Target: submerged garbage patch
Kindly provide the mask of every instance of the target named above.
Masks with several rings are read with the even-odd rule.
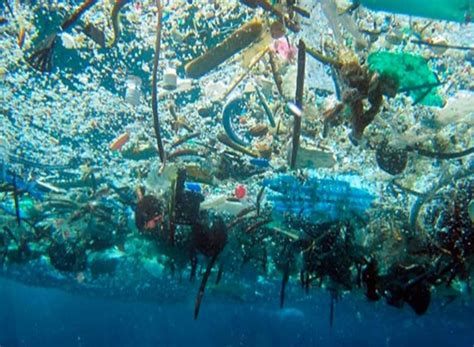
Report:
[[[359,290],[371,301],[383,300],[394,307],[410,306],[416,314],[425,314],[433,296],[451,299],[472,294],[474,257],[473,59],[474,29],[470,21],[473,7],[471,0],[446,2],[443,7],[420,0],[408,8],[383,1],[159,1],[92,1],[52,2],[5,1],[0,13],[0,72],[2,105],[0,111],[0,275],[31,284],[118,297],[134,296],[138,300],[184,300],[190,285],[196,284],[194,317],[198,316],[207,294],[248,302],[278,295],[280,304],[322,289],[331,293],[331,326],[335,300]]]

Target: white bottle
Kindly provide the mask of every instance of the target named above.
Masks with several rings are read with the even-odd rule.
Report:
[[[130,104],[134,106],[138,106],[140,104],[141,94],[141,89],[142,81],[139,77],[132,75],[128,75],[127,78],[126,82],[126,86],[125,101]]]

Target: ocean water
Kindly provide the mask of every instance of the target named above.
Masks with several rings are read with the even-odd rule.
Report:
[[[370,305],[362,298],[349,297],[337,302],[335,309],[335,319],[333,327],[329,328],[329,296],[319,293],[302,303],[280,310],[276,299],[269,303],[251,304],[220,301],[208,304],[205,313],[196,322],[190,314],[192,302],[172,305],[164,303],[129,303],[70,295],[57,290],[33,288],[2,280],[1,285],[2,305],[0,312],[2,331],[0,343],[4,346],[217,346],[414,346],[422,345],[439,346],[471,346],[473,340],[472,323],[473,303],[454,302],[444,307],[436,302],[428,315],[420,317],[409,311],[402,311],[379,304]]]
[[[474,105],[472,0],[395,2],[378,0],[225,1],[141,0],[5,1],[0,3],[0,347],[25,346],[474,346],[474,309],[472,293],[474,260]]]

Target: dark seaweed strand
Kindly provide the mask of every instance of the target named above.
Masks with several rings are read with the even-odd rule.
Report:
[[[434,43],[426,41],[416,39],[412,39],[411,42],[419,45],[423,45],[431,47],[435,47],[451,49],[463,50],[467,50],[474,51],[474,47],[465,46],[455,45],[444,44],[438,43]]]
[[[444,160],[455,159],[457,159],[474,153],[474,146],[463,151],[457,152],[444,153],[442,152],[433,152],[420,148],[413,148],[419,155],[432,158]]]
[[[17,238],[11,230],[11,229],[6,226],[3,226],[3,229],[10,238],[14,241],[16,245],[19,245],[19,242]]]
[[[285,292],[286,286],[288,282],[289,278],[290,265],[288,260],[285,265],[282,281],[280,293],[280,308],[283,308],[285,299]]]
[[[216,253],[211,259],[209,262],[204,275],[201,282],[198,294],[196,298],[194,315],[194,319],[198,319],[197,318],[199,314],[200,307],[205,290],[207,282],[209,278],[212,268],[216,261],[219,253]]]
[[[176,191],[177,179],[173,179],[171,183],[172,191],[168,209],[169,217],[168,225],[169,229],[169,239],[173,245],[174,242],[174,236],[176,228],[175,222],[175,218],[176,196]],[[191,278],[193,278],[193,275],[191,275]]]
[[[237,214],[236,219],[243,218],[249,214],[250,213],[256,210],[255,209],[253,206],[248,206],[250,207],[245,208]]]
[[[112,17],[112,24],[114,35],[112,43],[111,41],[111,46],[114,46],[120,36],[121,32],[119,20],[119,13],[122,8],[129,0],[116,0],[112,10],[111,19]]]
[[[22,226],[21,225],[20,208],[18,196],[18,192],[16,182],[16,176],[14,173],[13,178],[13,193],[15,209],[15,212],[18,226]]]
[[[8,249],[5,249],[5,250],[2,255],[1,258],[0,262],[0,266],[2,266],[2,268],[5,261],[8,251]]]
[[[257,158],[259,157],[259,155],[253,151],[245,147],[241,146],[234,142],[224,133],[221,133],[217,135],[217,140],[232,149],[241,153]]]
[[[263,185],[261,189],[259,191],[256,200],[256,211],[257,215],[260,215],[261,202],[263,197],[263,194],[265,190],[265,186]]]
[[[26,60],[33,68],[42,72],[50,72],[52,68],[52,57],[58,32],[54,32],[46,37],[43,41],[39,43],[36,49]],[[86,0],[61,24],[60,29],[62,31],[69,29],[80,17],[84,12],[97,2],[97,0]]]
[[[75,10],[61,25],[61,30],[64,31],[71,27],[80,17],[81,15],[93,5],[98,1],[96,0],[87,0],[82,3],[82,5]]]
[[[13,12],[11,7],[8,1],[9,0],[5,0],[4,2],[6,7],[10,13],[13,18],[15,18],[14,12]]]
[[[52,57],[56,39],[58,33],[53,33],[48,36],[42,41],[37,45],[37,48],[26,60],[33,68],[42,72],[50,72],[52,68]]]
[[[161,135],[161,131],[158,113],[157,86],[157,74],[159,58],[160,51],[161,45],[161,33],[162,13],[161,2],[160,0],[156,0],[157,11],[157,29],[155,45],[155,52],[153,69],[152,80],[152,105],[153,119],[154,129],[157,141],[158,148],[160,160],[163,165],[166,161],[166,157],[164,149]]]
[[[273,221],[272,220],[271,218],[266,218],[266,219],[258,221],[255,223],[246,228],[245,233],[248,234],[255,232],[256,230],[265,225]]]
[[[200,136],[201,134],[201,132],[197,131],[199,132],[194,132],[187,135],[179,139],[173,143],[170,147],[173,148],[177,147],[184,143],[185,143],[190,140]]]
[[[301,7],[294,5],[290,8],[303,17],[309,19],[311,17],[310,12],[309,12],[305,9]]]
[[[303,40],[300,39],[298,47],[298,61],[297,80],[295,100],[295,103],[298,108],[302,109],[303,99],[304,84],[305,72],[305,60],[306,48]],[[297,154],[300,142],[300,138],[302,117],[298,115],[294,115],[293,137],[292,140],[292,151],[290,167],[291,169],[295,169]]]
[[[166,159],[171,161],[172,160],[178,157],[185,156],[193,156],[206,158],[206,154],[201,152],[201,151],[188,148],[184,148],[184,149],[177,150],[169,154]]]
[[[223,271],[223,266],[221,263],[219,266],[217,275],[215,284],[217,285],[219,284],[222,277]]]
[[[226,225],[227,229],[229,230],[236,226],[244,221],[248,221],[256,219],[257,216],[247,216],[251,213],[256,210],[252,207],[248,207],[240,212],[231,222]]]

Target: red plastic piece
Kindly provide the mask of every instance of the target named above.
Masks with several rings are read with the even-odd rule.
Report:
[[[236,198],[239,199],[239,200],[244,198],[245,197],[247,192],[245,186],[240,184],[235,188],[235,189],[234,193]]]

